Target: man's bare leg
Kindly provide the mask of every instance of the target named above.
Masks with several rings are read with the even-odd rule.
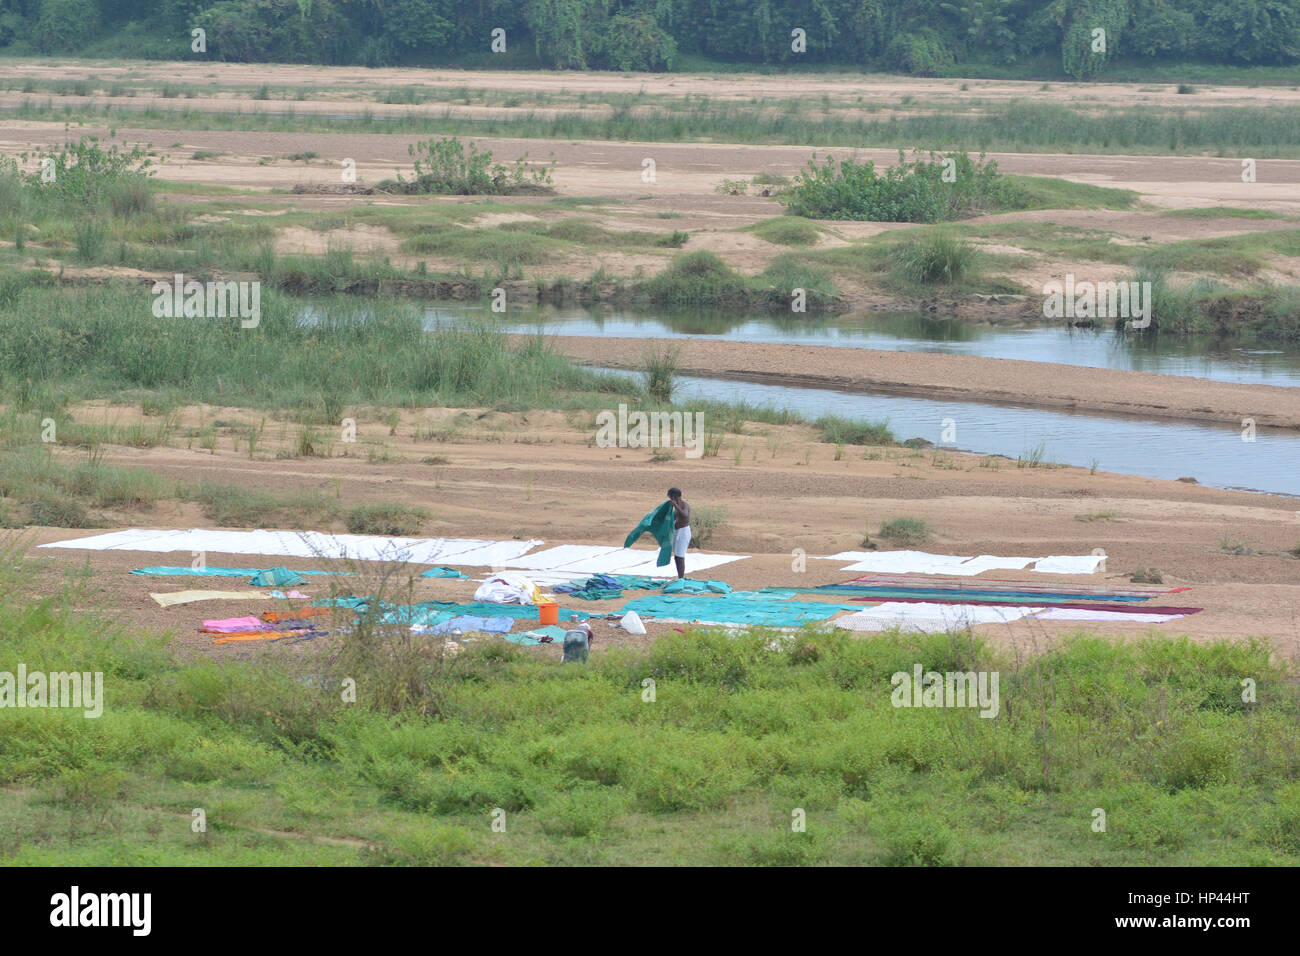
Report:
[[[678,574],[678,578],[681,579],[685,577],[685,558],[682,556],[674,556],[674,558]]]

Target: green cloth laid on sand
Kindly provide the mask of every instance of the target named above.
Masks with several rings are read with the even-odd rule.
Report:
[[[436,625],[457,616],[504,617],[537,621],[539,611],[536,605],[517,605],[486,602],[470,602],[466,603],[431,601],[405,606],[394,605],[382,601],[377,609],[383,612],[380,624],[407,624]],[[368,609],[371,599],[367,597],[350,597],[315,600],[314,606],[348,607],[363,615]],[[560,621],[582,620],[592,616],[587,612],[562,607],[557,613]]]
[[[705,594],[709,593],[722,594],[732,593],[732,587],[724,582],[712,580],[706,581],[700,581],[686,578],[682,578],[670,582],[662,588],[662,594]]]
[[[446,567],[434,567],[420,574],[419,577],[424,578],[466,578],[465,574],[457,570]]]
[[[652,595],[634,599],[625,604],[619,613],[634,611],[644,619],[673,619],[734,624],[780,627],[794,627],[825,620],[842,610],[861,610],[861,605],[779,599],[753,592],[735,592],[725,596],[672,596]]]
[[[547,643],[538,639],[543,635],[548,636],[552,639],[551,643],[562,644],[567,629],[554,625],[546,625],[528,631],[499,635],[507,640],[520,645],[531,646]]]
[[[152,567],[134,569],[129,573],[140,575],[174,576],[221,577],[246,578],[251,585],[260,583],[251,579],[277,571],[287,571],[283,568],[270,569],[214,567],[197,568],[174,566],[156,566]],[[350,575],[355,573],[344,571],[304,570],[286,572],[293,575]]]

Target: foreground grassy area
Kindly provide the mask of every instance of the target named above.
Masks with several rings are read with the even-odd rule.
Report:
[[[160,636],[127,634],[110,622],[73,610],[84,575],[69,570],[65,593],[37,599],[25,593],[32,564],[15,552],[7,555],[0,599],[0,669],[103,671],[107,701],[102,718],[56,709],[0,709],[0,862],[15,864],[817,864],[1292,864],[1300,862],[1300,697],[1263,644],[1154,639],[1117,644],[1083,636],[1033,659],[1013,659],[970,637],[696,632],[662,638],[643,650],[598,654],[587,666],[560,664],[487,637],[452,657],[366,621],[354,635],[330,637],[329,658],[276,646],[254,661],[178,661]],[[926,670],[999,670],[1002,707],[991,720],[970,709],[893,708],[890,675],[920,663]],[[1242,703],[1242,678],[1257,681],[1258,703]],[[348,676],[356,681],[356,703],[343,703],[339,687]],[[206,832],[191,829],[195,808],[206,814]],[[1106,811],[1106,832],[1093,831],[1096,808]],[[806,832],[791,831],[797,809],[806,814]]]

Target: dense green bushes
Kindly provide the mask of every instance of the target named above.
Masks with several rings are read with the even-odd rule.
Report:
[[[438,137],[408,145],[408,154],[414,157],[414,179],[381,182],[377,188],[387,191],[414,194],[496,195],[550,192],[554,162],[530,170],[527,153],[517,158],[512,168],[493,161],[493,153],[489,150],[480,151],[472,140],[469,144],[468,153],[458,137]]]
[[[967,153],[930,154],[929,158],[907,162],[901,150],[898,163],[881,175],[876,172],[874,163],[829,157],[819,166],[815,156],[781,196],[789,214],[825,219],[934,223],[972,216],[983,212],[1024,207],[1028,201],[1019,187],[999,175],[995,160],[971,160]]]
[[[1099,74],[1120,57],[1187,59],[1242,64],[1286,65],[1300,61],[1300,0],[1073,0],[784,0],[476,0],[396,0],[382,4],[345,3],[339,0],[75,0],[29,0],[0,15],[0,43],[15,53],[83,53],[88,46],[110,55],[190,57],[190,29],[206,29],[208,52],[199,55],[223,60],[350,63],[372,66],[452,60],[471,66],[502,65],[581,69],[666,70],[688,57],[753,64],[837,64],[929,74],[948,73],[965,61],[1003,69],[1032,60],[1058,63],[1067,75],[1084,78]],[[505,50],[492,51],[493,29],[504,30]],[[1105,49],[1097,49],[1095,28],[1106,29]]]
[[[97,137],[88,136],[54,149],[31,156],[23,153],[23,160],[32,159],[35,169],[24,175],[13,158],[0,157],[0,217],[21,216],[39,206],[75,212],[79,217],[100,212],[106,205],[115,215],[128,216],[152,209],[154,200],[148,183],[153,163],[145,149],[138,145],[126,151],[117,146],[101,147]]]

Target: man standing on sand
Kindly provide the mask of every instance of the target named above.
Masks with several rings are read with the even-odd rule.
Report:
[[[680,489],[673,487],[668,490],[668,500],[672,505],[674,513],[673,554],[679,579],[685,578],[685,557],[692,535],[690,525],[691,507],[684,499]]]

